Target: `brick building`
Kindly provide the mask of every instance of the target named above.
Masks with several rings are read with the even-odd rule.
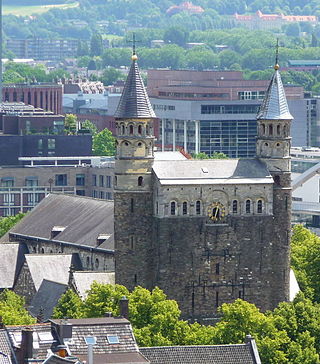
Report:
[[[290,129],[292,117],[289,111],[277,65],[264,97],[261,109],[257,117],[258,133],[256,144],[256,158],[244,159],[160,161],[154,158],[153,148],[154,144],[153,123],[156,117],[145,90],[134,55],[133,60],[122,96],[116,114],[117,151],[115,165],[115,186],[114,199],[116,283],[123,284],[130,289],[137,285],[149,288],[160,286],[170,298],[177,300],[185,318],[198,319],[211,319],[221,304],[240,298],[250,301],[264,310],[273,309],[278,303],[289,299],[289,264],[291,208]]]
[[[51,111],[55,114],[62,114],[62,96],[63,90],[62,85],[58,84],[50,83],[26,83],[24,84],[5,84],[3,87],[3,100],[6,102],[22,102],[29,105],[32,105],[36,108],[41,108],[47,111]]]

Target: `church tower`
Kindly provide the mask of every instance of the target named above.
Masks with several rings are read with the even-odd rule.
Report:
[[[274,261],[279,263],[279,267],[289,267],[291,223],[291,207],[292,203],[291,184],[291,167],[290,148],[291,144],[290,129],[293,118],[289,111],[285,94],[279,70],[279,66],[276,59],[275,69],[264,99],[257,116],[258,128],[258,133],[256,146],[257,148],[256,153],[257,157],[265,163],[274,181],[273,194],[274,235],[276,245],[275,252]],[[289,283],[289,269],[283,269],[285,282]],[[287,295],[289,291],[289,287],[286,288]],[[283,298],[288,300],[288,297]]]
[[[123,285],[130,289],[137,285],[150,288],[149,275],[150,250],[152,246],[152,215],[153,211],[152,184],[151,172],[154,159],[154,132],[153,122],[156,117],[151,105],[138,68],[136,54],[133,50],[132,62],[121,98],[115,115],[116,123],[116,147],[114,205],[115,227],[115,262],[116,282]]]

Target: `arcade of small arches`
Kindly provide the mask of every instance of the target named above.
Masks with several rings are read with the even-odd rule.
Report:
[[[116,123],[116,135],[121,136],[152,136],[153,134],[153,125],[150,124],[145,122],[128,122],[123,121]]]
[[[260,124],[260,136],[271,137],[269,136],[276,137],[288,137],[289,135],[288,125],[287,125],[283,122],[276,124],[273,122],[264,122]]]
[[[153,156],[153,144],[151,140],[150,141],[138,140],[136,141],[124,140],[122,141],[116,141],[117,154],[121,157],[148,157]]]
[[[245,215],[266,214],[266,204],[264,199],[260,198],[254,200],[249,198],[242,200],[234,199],[230,202],[229,206],[222,206],[225,210],[225,215]],[[166,216],[202,216],[206,214],[209,206],[205,206],[201,200],[198,200],[194,202],[184,201],[179,203],[179,202],[173,199],[170,203],[165,205],[164,214]],[[159,203],[156,201],[156,214],[160,215],[159,207]]]

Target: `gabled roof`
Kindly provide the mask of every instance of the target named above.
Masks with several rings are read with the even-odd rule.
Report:
[[[261,364],[260,360],[251,349],[251,345],[247,344],[239,344],[237,345],[226,345],[204,346],[182,346],[152,347],[140,348],[140,352],[153,364],[182,364],[186,363],[191,364],[238,364]]]
[[[30,328],[33,332],[33,343],[34,355],[39,359],[43,359],[47,357],[48,350],[57,345],[56,338],[52,336],[51,331],[51,323],[43,323],[39,324],[26,325],[12,326],[5,326],[8,332],[12,341],[14,348],[20,348],[21,342],[21,334],[23,329]]]
[[[87,292],[90,288],[93,282],[108,284],[115,284],[115,272],[106,272],[84,271],[78,271],[72,273],[72,283],[81,298],[86,298]]]
[[[10,338],[6,330],[4,329],[0,329],[0,363],[3,364],[13,364],[17,363],[16,357],[15,356]]]
[[[56,236],[52,240],[90,247],[97,247],[97,239],[100,234],[107,234],[111,237],[99,245],[99,249],[110,249],[110,243],[113,247],[113,233],[114,227],[113,201],[108,201],[93,199],[92,198],[58,194],[50,194],[45,198],[16,225],[0,241],[8,241],[8,234],[14,239],[14,234],[19,234],[38,238],[51,239],[51,231],[54,226],[62,226],[66,228]]]
[[[76,266],[79,268],[81,264],[77,254],[46,254],[48,255],[40,254],[26,254],[25,257],[35,288],[38,291],[43,280],[45,279],[62,284],[67,285],[69,278],[69,272],[71,265]]]
[[[133,59],[128,75],[117,109],[114,116],[116,118],[155,118],[156,116],[151,105],[150,101],[143,83],[139,69],[137,63],[135,59]]]
[[[286,98],[284,89],[279,71],[276,68],[272,77],[265,96],[257,115],[257,119],[270,120],[292,120],[293,118],[289,111]]]
[[[33,297],[28,309],[31,314],[35,317],[37,317],[41,310],[43,317],[43,322],[47,321],[52,315],[54,307],[56,306],[62,294],[64,294],[68,287],[67,284],[63,284],[47,280],[48,279],[43,279],[41,284],[37,292]]]
[[[73,319],[68,319],[68,324],[72,325],[72,342],[67,343],[72,355],[80,358],[87,356],[87,346],[84,339],[87,336],[95,336],[97,340],[94,350],[95,355],[96,354],[127,353],[135,353],[139,351],[135,340],[130,322],[124,318],[104,317],[99,318]],[[110,344],[108,340],[108,335],[117,335],[119,341],[118,343]],[[62,320],[50,320],[55,325],[59,325]]]
[[[214,159],[210,160],[199,160],[165,161],[154,161],[153,170],[161,185],[183,185],[214,184],[243,184],[266,183],[273,183],[273,180],[265,164],[257,159]]]
[[[0,257],[1,255],[0,264],[0,289],[12,288],[19,272],[24,261],[24,254],[28,252],[28,249],[24,245],[17,243],[0,243]]]

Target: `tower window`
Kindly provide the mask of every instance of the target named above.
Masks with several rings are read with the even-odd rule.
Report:
[[[261,214],[263,210],[263,202],[262,200],[258,200],[257,203],[257,213]]]
[[[141,186],[139,187],[143,186],[144,182],[144,180],[142,176],[139,176],[138,179],[138,186]]]
[[[265,124],[262,124],[262,133],[264,136],[266,129],[265,128]]]
[[[183,202],[183,215],[187,215],[188,210],[187,212],[188,209],[187,206],[187,202]]]
[[[146,129],[146,134],[149,135],[149,126],[147,124]]]
[[[238,202],[237,200],[233,200],[232,204],[232,208],[233,214],[236,214],[238,211]]]
[[[277,186],[281,185],[280,184],[280,176],[279,175],[275,175],[274,177],[274,181]]]
[[[142,128],[140,124],[138,127],[138,134],[140,134],[141,136],[142,132]]]
[[[171,215],[175,215],[176,213],[176,202],[172,201],[174,202],[171,202],[170,206],[171,210],[171,212],[170,210]]]
[[[122,123],[121,130],[122,135],[126,134],[125,133],[125,127]]]
[[[130,203],[130,212],[133,213],[134,211],[134,200],[135,199],[131,198]]]
[[[219,292],[216,292],[216,301],[215,306],[218,307],[219,305]]]
[[[273,125],[269,125],[269,135],[272,136],[273,134]]]
[[[217,263],[215,268],[217,276],[218,275],[220,274],[220,263]]]
[[[280,135],[280,125],[277,125],[277,135]]]
[[[129,132],[131,136],[133,133],[133,129],[134,131],[133,126],[134,125],[130,125],[129,128]]]
[[[201,201],[197,200],[199,201],[196,201],[196,214],[199,215],[201,214]]]
[[[245,207],[247,215],[248,214],[252,213],[251,212],[251,202],[250,200],[246,200]]]

